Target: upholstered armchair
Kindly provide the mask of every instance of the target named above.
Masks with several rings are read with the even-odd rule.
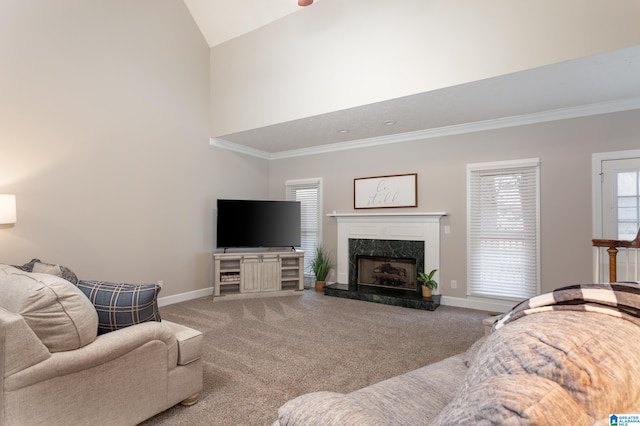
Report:
[[[0,425],[85,424],[134,425],[179,403],[194,404],[203,384],[201,354],[202,336],[200,332],[168,321],[146,321],[98,334],[98,314],[91,300],[75,285],[60,277],[43,273],[30,273],[5,265],[0,265]]]

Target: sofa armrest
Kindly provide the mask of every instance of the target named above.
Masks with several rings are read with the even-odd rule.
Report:
[[[76,350],[54,353],[47,359],[41,362],[5,378],[5,390],[14,390],[59,376],[75,373],[107,363],[151,342],[162,342],[167,348],[168,365],[176,365],[177,353],[177,340],[170,327],[160,322],[146,322],[101,335],[93,342]]]
[[[178,346],[178,356],[177,365],[186,365],[202,357],[202,343],[203,339],[202,332],[183,325],[177,324],[169,321],[163,320],[163,323],[170,327],[170,328],[176,337]]]
[[[44,345],[19,314],[12,313],[0,307],[0,370],[2,373],[2,377],[6,377],[44,361],[49,358],[51,354],[45,345]]]
[[[323,391],[306,394],[293,399],[281,406],[278,411],[278,419],[273,425],[286,426],[317,425],[332,426],[355,425],[380,426],[392,424],[386,419],[381,419],[371,414],[368,408],[358,403],[358,401],[344,394]]]

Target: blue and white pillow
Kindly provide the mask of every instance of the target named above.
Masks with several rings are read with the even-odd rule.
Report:
[[[161,287],[156,284],[136,284],[118,283],[90,280],[80,280],[76,285],[92,302],[98,314],[98,334],[103,334],[133,325],[149,321],[161,321],[157,302],[157,298]]]

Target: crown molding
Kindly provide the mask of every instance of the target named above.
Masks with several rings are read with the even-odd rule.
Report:
[[[256,157],[270,160],[273,159],[273,154],[263,151],[259,150],[235,143],[227,141],[223,139],[217,138],[210,138],[210,145],[213,146],[224,149]]]
[[[254,149],[217,138],[212,138],[210,144],[214,146],[265,159],[272,160],[335,152],[354,149],[426,139],[506,128],[590,116],[631,110],[640,109],[640,98],[629,98],[605,102],[558,109],[534,113],[435,128],[364,139],[272,153]]]

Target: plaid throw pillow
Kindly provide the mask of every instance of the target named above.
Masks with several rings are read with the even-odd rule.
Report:
[[[98,314],[98,334],[102,334],[143,322],[152,321],[161,321],[157,303],[157,296],[160,290],[159,286],[155,284],[138,284],[116,283],[88,280],[80,280],[76,286],[91,300]]]

